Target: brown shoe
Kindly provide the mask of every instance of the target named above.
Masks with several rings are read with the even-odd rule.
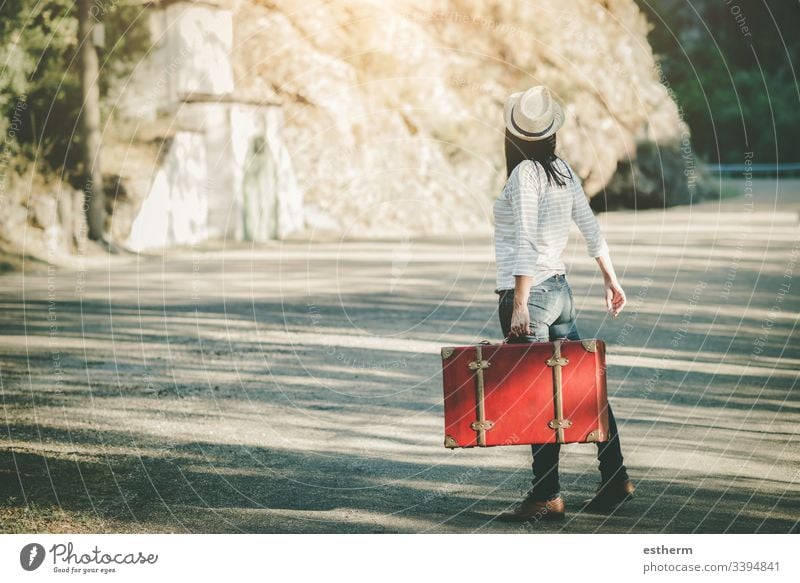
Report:
[[[565,516],[565,505],[561,496],[551,500],[537,500],[527,496],[512,510],[503,512],[498,516],[498,520],[514,522],[533,521],[554,521],[563,520]]]
[[[619,504],[634,497],[635,486],[630,479],[620,481],[614,481],[603,484],[600,484],[594,497],[586,503],[584,509],[589,511],[606,512],[613,510]]]

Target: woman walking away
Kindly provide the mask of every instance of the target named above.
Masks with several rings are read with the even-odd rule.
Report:
[[[566,245],[571,221],[575,221],[585,239],[589,255],[596,260],[604,278],[606,308],[615,318],[626,304],[625,294],[617,279],[600,226],[591,210],[579,179],[568,163],[555,154],[556,133],[565,120],[563,110],[545,87],[537,86],[526,91],[511,95],[505,106],[505,152],[508,178],[504,188],[494,204],[496,265],[497,269],[496,291],[499,295],[499,316],[503,334],[511,342],[545,342],[560,338],[579,341],[573,297],[561,256]],[[501,513],[501,520],[556,520],[564,518],[565,505],[560,493],[558,466],[560,443],[532,445],[532,487],[525,498],[511,510]],[[587,503],[587,510],[607,512],[632,496],[635,488],[624,465],[616,423],[610,405],[608,409],[609,433],[607,441],[597,443],[601,480],[595,496]]]

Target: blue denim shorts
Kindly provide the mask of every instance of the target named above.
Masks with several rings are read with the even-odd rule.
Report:
[[[512,337],[507,340],[512,343],[529,342],[545,342],[560,338],[572,340],[580,340],[575,321],[576,315],[571,287],[564,274],[557,274],[544,281],[531,287],[528,302],[529,313],[531,322],[529,335]],[[514,290],[499,290],[499,315],[503,336],[508,339],[514,301]]]

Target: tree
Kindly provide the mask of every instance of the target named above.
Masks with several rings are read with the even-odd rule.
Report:
[[[83,164],[86,174],[84,190],[86,215],[90,239],[98,241],[104,238],[106,217],[100,149],[101,145],[99,75],[98,56],[94,41],[95,21],[91,12],[92,0],[79,0],[78,10],[80,53],[80,76],[82,95],[81,126],[83,149]]]

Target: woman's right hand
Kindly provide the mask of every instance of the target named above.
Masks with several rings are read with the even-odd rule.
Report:
[[[530,319],[529,310],[527,304],[517,305],[515,302],[512,313],[510,334],[514,336],[530,335]]]

